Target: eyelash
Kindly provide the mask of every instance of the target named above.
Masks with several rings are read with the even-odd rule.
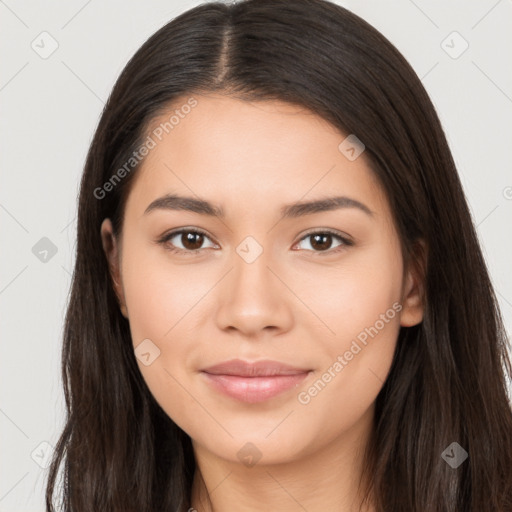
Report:
[[[191,229],[184,229],[182,228],[163,235],[157,242],[157,243],[167,247],[167,248],[171,253],[182,254],[188,256],[194,256],[204,249],[187,250],[174,247],[168,248],[169,240],[180,234],[187,233],[201,234],[210,239],[207,233],[202,230],[197,228]],[[322,256],[326,254],[331,254],[339,252],[348,246],[353,246],[354,242],[343,236],[342,236],[337,232],[327,228],[327,229],[312,231],[305,234],[297,243],[301,242],[305,239],[314,235],[321,234],[326,234],[331,235],[343,242],[340,246],[323,251],[312,251],[315,256]]]

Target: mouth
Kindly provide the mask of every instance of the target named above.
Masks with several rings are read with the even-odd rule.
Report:
[[[229,361],[201,370],[207,381],[215,390],[240,401],[248,403],[257,403],[267,400],[298,386],[309,374],[313,370],[299,368],[273,361],[261,361],[250,363],[237,359]]]

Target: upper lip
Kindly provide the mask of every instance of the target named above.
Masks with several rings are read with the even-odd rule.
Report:
[[[264,360],[253,362],[248,362],[238,359],[233,359],[209,367],[202,370],[204,372],[216,375],[229,375],[247,377],[276,376],[281,375],[296,375],[308,372],[311,370],[296,367],[275,361],[268,360]]]

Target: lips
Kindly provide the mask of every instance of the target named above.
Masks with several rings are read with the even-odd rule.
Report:
[[[207,368],[202,371],[215,375],[227,375],[248,377],[276,376],[281,375],[295,375],[307,372],[310,369],[302,369],[274,361],[267,360],[251,363],[238,359],[234,359]]]
[[[262,402],[299,385],[307,376],[311,369],[300,368],[274,361],[267,360],[250,363],[239,359],[235,359],[205,368],[202,372],[208,382],[216,390],[238,400],[250,403]]]

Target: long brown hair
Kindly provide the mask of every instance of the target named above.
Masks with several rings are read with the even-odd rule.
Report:
[[[186,511],[190,504],[190,493],[195,464],[190,438],[170,419],[152,397],[137,366],[127,320],[120,314],[100,236],[100,226],[104,218],[111,217],[116,235],[121,232],[124,207],[138,164],[105,192],[105,186],[145,140],[149,123],[177,98],[197,93],[218,92],[249,100],[279,99],[309,108],[345,133],[354,133],[366,146],[365,153],[389,200],[400,237],[405,262],[412,255],[419,239],[424,239],[429,254],[424,270],[426,307],[423,321],[415,327],[401,328],[390,374],[377,398],[374,431],[365,456],[365,473],[371,476],[367,494],[372,494],[378,512],[475,512],[512,510],[512,416],[506,380],[512,373],[503,323],[458,174],[437,114],[417,75],[396,48],[373,27],[346,9],[323,0],[249,0],[231,4],[207,3],[189,10],[158,30],[133,56],[118,79],[103,112],[88,153],[80,188],[76,260],[64,330],[62,369],[67,414],[65,426],[55,450],[46,491],[47,512],[53,511],[57,493],[65,511],[124,512]],[[442,455],[455,441],[469,456],[459,467],[452,467]]]

